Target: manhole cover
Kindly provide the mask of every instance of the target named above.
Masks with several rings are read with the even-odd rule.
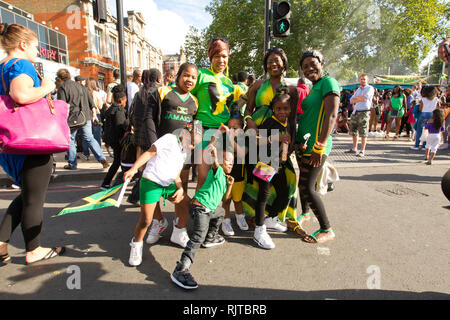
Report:
[[[388,188],[376,188],[376,191],[380,192],[389,196],[398,196],[405,197],[403,196],[422,197],[427,197],[430,195],[423,193],[422,193],[404,186],[402,185],[396,184],[392,186],[388,186]]]

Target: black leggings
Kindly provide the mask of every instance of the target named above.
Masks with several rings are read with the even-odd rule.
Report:
[[[267,182],[255,177],[255,178],[259,185],[259,189],[256,207],[255,210],[256,225],[261,226],[264,224],[266,207],[267,202],[270,195],[270,189],[272,185],[273,185],[277,195],[276,199],[273,202],[272,206],[268,207],[267,210],[270,218],[276,217],[280,211],[284,210],[288,206],[289,200],[289,189],[286,180],[285,168],[283,165],[279,170],[274,176],[270,182]]]
[[[298,162],[300,171],[299,186],[299,191],[300,195],[301,205],[303,209],[310,207],[318,220],[320,225],[321,229],[330,229],[330,224],[327,217],[325,209],[324,204],[320,196],[315,190],[316,182],[319,174],[326,160],[326,155],[322,155],[322,164],[318,167],[313,167],[309,165],[304,163],[301,159]]]
[[[102,185],[110,185],[121,164],[121,152],[122,150],[120,146],[111,146],[113,149],[113,155],[114,157],[113,162],[108,171],[103,181]]]
[[[9,242],[12,234],[19,224],[21,224],[22,232],[24,237],[26,250],[27,252],[32,251],[40,246],[40,235],[42,226],[43,214],[43,208],[52,170],[52,159],[50,155],[29,155],[25,160],[21,175],[21,193],[10,204],[0,225],[0,241],[5,242]]]

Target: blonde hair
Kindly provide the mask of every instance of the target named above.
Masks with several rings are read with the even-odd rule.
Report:
[[[34,40],[37,40],[38,38],[34,31],[24,26],[17,24],[9,24],[3,23],[5,24],[0,24],[0,45],[8,54],[19,46],[19,43],[22,41],[29,43]]]

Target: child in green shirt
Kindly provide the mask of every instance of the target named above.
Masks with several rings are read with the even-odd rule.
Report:
[[[230,175],[233,165],[233,153],[226,151],[223,154],[223,163],[219,165],[217,157],[217,150],[213,145],[209,145],[214,162],[203,185],[195,194],[190,205],[190,214],[193,219],[193,232],[187,245],[181,256],[181,258],[171,276],[172,281],[179,286],[185,289],[195,289],[199,287],[190,273],[189,269],[194,260],[195,252],[202,246],[207,248],[223,244],[225,240],[218,232],[224,217],[224,210],[216,210],[222,200],[230,198],[234,178]]]

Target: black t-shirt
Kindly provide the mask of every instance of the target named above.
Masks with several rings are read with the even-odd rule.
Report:
[[[178,129],[183,129],[187,123],[192,121],[198,106],[196,99],[190,94],[184,99],[171,87],[160,87],[154,94],[156,99],[161,105],[161,110],[159,126],[157,132],[159,137],[161,137],[168,133],[172,133]]]
[[[267,137],[278,134],[289,133],[291,137],[290,145],[292,142],[292,140],[295,135],[295,133],[288,120],[285,125],[281,123],[272,116],[272,117],[268,119],[258,127],[260,136],[267,138]],[[281,164],[282,152],[282,141],[279,141],[279,158]],[[271,158],[271,153],[272,145],[277,142],[272,141],[270,145],[267,150],[267,155]],[[261,130],[265,128],[267,130]]]

